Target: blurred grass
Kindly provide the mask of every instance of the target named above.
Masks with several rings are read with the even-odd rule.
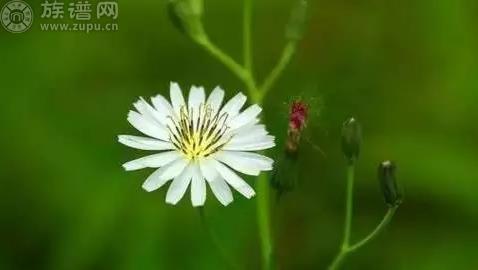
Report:
[[[301,185],[275,209],[274,225],[280,263],[283,269],[323,269],[337,250],[342,230],[344,183],[343,161],[339,149],[340,124],[348,116],[355,115],[364,125],[364,150],[358,166],[353,240],[366,234],[381,218],[384,208],[375,177],[377,162],[389,158],[397,160],[400,180],[405,190],[405,201],[389,229],[374,242],[349,258],[344,269],[472,269],[477,265],[474,257],[478,235],[476,154],[478,129],[474,121],[478,115],[477,33],[478,4],[471,0],[405,1],[397,2],[367,1],[311,1],[309,26],[295,58],[266,101],[265,113],[270,131],[281,139],[284,135],[287,100],[298,94],[320,100],[321,110],[310,122],[309,136],[327,155],[321,155],[306,144],[301,150]],[[194,84],[204,85],[209,89],[219,84],[231,95],[244,87],[225,68],[172,28],[165,14],[165,1],[120,2],[119,32],[83,33],[41,32],[37,23],[26,34],[14,35],[0,30],[2,105],[0,109],[1,133],[0,240],[0,269],[225,269],[225,265],[201,229],[197,214],[186,196],[177,208],[164,204],[165,189],[152,193],[142,192],[140,183],[150,172],[124,172],[120,164],[142,154],[117,144],[115,135],[135,132],[126,121],[126,113],[138,96],[166,94],[169,80],[178,81],[184,87]],[[249,269],[258,269],[259,250],[255,219],[255,200],[248,201],[235,194],[235,202],[227,208],[220,207],[210,194],[206,207],[212,223],[226,249]],[[257,74],[262,77],[274,64],[283,44],[283,29],[292,1],[257,1],[254,16],[254,51]],[[241,1],[230,3],[206,0],[206,26],[213,40],[240,60]],[[29,1],[38,15],[40,1]]]

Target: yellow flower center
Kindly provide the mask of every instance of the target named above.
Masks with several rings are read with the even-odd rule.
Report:
[[[228,117],[228,113],[222,113],[220,116],[219,113],[213,114],[212,108],[207,104],[206,105],[200,104],[199,110],[191,108],[187,109],[185,105],[180,108],[179,119],[171,117],[173,125],[168,127],[170,135],[170,140],[178,151],[182,152],[188,160],[196,160],[203,157],[206,157],[216,152],[229,141],[222,139],[228,128],[226,122]]]

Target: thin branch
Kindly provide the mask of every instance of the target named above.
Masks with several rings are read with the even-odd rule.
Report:
[[[283,50],[282,54],[278,62],[264,81],[261,87],[260,86],[261,92],[261,96],[264,97],[270,90],[273,86],[277,79],[280,75],[286,66],[289,62],[295,51],[296,46],[295,42],[292,42],[292,41],[287,43]]]
[[[385,227],[389,224],[396,211],[397,207],[390,207],[382,220],[372,232],[362,240],[355,244],[349,247],[348,252],[353,252],[366,244],[372,240],[379,234],[383,231]]]
[[[243,24],[243,49],[244,65],[245,69],[249,71],[252,75],[253,70],[252,65],[253,67],[252,48],[251,23],[252,23],[252,0],[244,0]]]

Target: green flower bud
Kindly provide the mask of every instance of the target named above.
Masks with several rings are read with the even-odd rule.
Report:
[[[175,26],[182,34],[186,33],[186,31],[181,18],[178,15],[176,11],[176,6],[175,1],[171,0],[173,1],[168,1],[167,6],[167,13],[170,20],[174,27]]]
[[[402,193],[397,184],[395,174],[396,168],[395,164],[391,161],[386,160],[380,163],[378,170],[378,176],[380,187],[387,205],[391,207],[395,207],[399,205],[402,201]]]
[[[353,163],[357,160],[359,155],[362,138],[362,132],[360,124],[356,119],[351,118],[344,122],[342,129],[342,150],[349,163]]]
[[[296,152],[292,153],[285,151],[280,159],[276,162],[273,174],[271,178],[271,184],[273,188],[277,190],[279,196],[285,192],[292,191],[296,187],[298,180],[299,171],[298,156]]]
[[[301,39],[303,35],[304,29],[306,24],[307,14],[307,1],[303,0],[298,0],[294,7],[292,8],[288,24],[286,25],[285,35],[287,39],[293,41],[297,41]]]
[[[173,25],[181,32],[189,34],[191,37],[196,39],[203,35],[204,35],[203,25],[201,19],[203,12],[203,0],[170,0],[167,7],[168,15]]]

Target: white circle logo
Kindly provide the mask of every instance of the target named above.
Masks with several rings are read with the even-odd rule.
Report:
[[[0,15],[0,20],[3,27],[8,31],[12,33],[21,33],[27,31],[33,23],[33,11],[31,7],[25,2],[20,0],[14,0],[5,4],[1,10]]]

